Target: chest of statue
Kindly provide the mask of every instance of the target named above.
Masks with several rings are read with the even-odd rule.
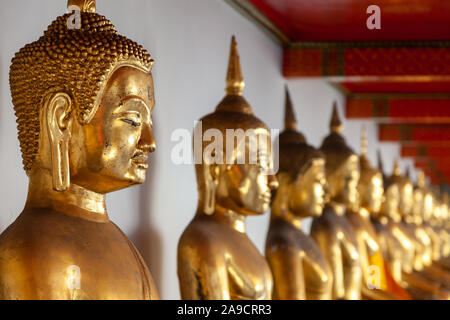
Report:
[[[226,260],[231,299],[255,299],[260,300],[271,299],[273,282],[271,271],[265,259],[246,235],[230,230],[228,240],[226,244]]]
[[[65,215],[59,213],[42,211],[22,214],[16,221],[2,236],[0,243],[4,263],[0,267],[9,277],[0,279],[1,293],[6,298],[35,299],[146,299],[150,297],[151,288],[148,270],[134,247],[114,224],[110,222],[99,223]]]
[[[313,228],[317,228],[326,230],[328,237],[332,238],[339,242],[346,238],[350,238],[354,241],[356,241],[353,235],[353,230],[348,220],[345,216],[337,214],[332,208],[328,207],[323,212],[322,216],[313,220]]]

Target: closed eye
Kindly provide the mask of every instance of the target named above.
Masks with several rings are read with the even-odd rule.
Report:
[[[132,120],[124,118],[120,119],[120,120],[131,125],[135,127],[137,127],[141,126],[141,123],[136,122]]]

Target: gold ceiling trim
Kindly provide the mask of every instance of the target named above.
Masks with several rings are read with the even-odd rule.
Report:
[[[262,28],[265,33],[278,44],[289,47],[291,46],[292,40],[274,23],[263,13],[257,8],[247,0],[224,0],[228,3],[238,11],[245,17],[257,25]]]

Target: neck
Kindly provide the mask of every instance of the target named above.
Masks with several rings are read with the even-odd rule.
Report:
[[[273,219],[276,218],[280,218],[294,227],[299,230],[302,230],[301,226],[301,222],[302,218],[301,218],[297,215],[296,215],[287,209],[283,209],[278,212],[276,210],[272,210],[271,218]],[[309,216],[305,214],[301,216]]]
[[[246,216],[238,213],[230,209],[221,206],[216,203],[212,217],[221,223],[226,225],[235,230],[241,233],[246,233]]]
[[[30,173],[28,194],[25,209],[50,209],[56,212],[89,220],[100,222],[104,222],[109,221],[106,209],[105,199],[105,195],[94,192],[80,186],[73,184],[70,185],[69,189],[63,192],[54,191],[52,184],[52,177],[49,171],[44,169],[40,169]]]

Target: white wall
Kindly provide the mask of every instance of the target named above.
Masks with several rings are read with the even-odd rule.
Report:
[[[173,129],[181,128],[192,129],[195,120],[212,111],[224,95],[225,77],[231,35],[236,34],[239,46],[243,71],[247,85],[244,95],[253,107],[256,114],[272,128],[281,128],[283,115],[284,83],[281,73],[282,50],[255,26],[221,0],[141,0],[115,1],[97,0],[97,11],[106,16],[114,23],[120,33],[138,42],[149,50],[156,62],[154,68],[155,92],[157,101],[154,117],[157,151],[151,158],[148,180],[144,185],[117,192],[108,196],[108,207],[110,218],[119,225],[134,242],[147,262],[156,280],[162,299],[179,299],[176,271],[176,250],[178,239],[195,212],[197,197],[195,177],[193,166],[172,164],[170,158],[171,148],[176,144],[170,140]],[[22,209],[26,198],[27,178],[22,170],[21,159],[9,89],[8,76],[10,61],[16,51],[25,44],[37,39],[56,16],[65,11],[65,0],[3,0],[0,15],[0,226],[0,233],[15,219]],[[311,144],[318,146],[327,133],[332,101],[337,100],[341,109],[344,103],[344,97],[332,87],[320,80],[297,80],[288,82],[298,117],[299,127],[308,138]],[[263,250],[268,219],[268,214],[248,219],[248,232],[259,248]],[[344,133],[352,147],[359,151],[360,121],[347,121]],[[386,170],[391,171],[391,158],[398,153],[397,145],[382,146]],[[376,126],[368,122],[369,138],[369,155],[375,161]]]

